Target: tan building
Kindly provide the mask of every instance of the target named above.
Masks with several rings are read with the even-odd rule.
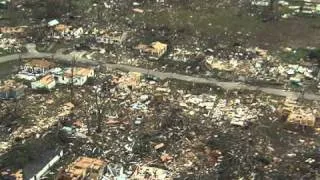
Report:
[[[140,44],[134,48],[138,50],[141,52],[150,54],[152,56],[161,57],[167,50],[167,44],[162,43],[158,41],[156,42],[154,42],[149,45],[144,44]]]
[[[290,113],[287,119],[287,122],[291,123],[298,124],[305,126],[314,127],[316,122],[316,117],[310,112],[309,112],[302,110],[298,110],[300,111]]]
[[[67,69],[62,73],[55,75],[55,77],[57,81],[57,83],[62,84],[70,84],[72,81],[73,78],[73,85],[80,86],[84,85],[87,81],[89,78],[93,78],[95,75],[94,70],[93,68],[89,68],[75,67],[77,68],[73,68],[73,70],[70,68]]]
[[[315,109],[304,109],[302,106],[298,105],[297,101],[294,99],[286,98],[286,99],[283,104],[278,110],[278,111],[283,117],[287,117],[287,122],[290,123],[302,125],[304,126],[315,127],[318,114],[314,113],[317,112]]]
[[[284,102],[283,101],[283,105],[277,110],[283,115],[289,115],[292,111],[293,113],[296,109],[300,109],[301,107],[297,105],[297,103],[295,99],[287,98],[286,98]]]

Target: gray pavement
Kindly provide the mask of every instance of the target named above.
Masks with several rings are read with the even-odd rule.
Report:
[[[242,83],[236,82],[225,82],[212,78],[208,78],[198,77],[180,74],[169,72],[162,72],[156,71],[149,69],[141,68],[128,65],[118,64],[102,63],[105,67],[113,69],[120,69],[128,71],[132,71],[139,72],[156,76],[162,79],[175,79],[189,82],[202,83],[208,84],[215,85],[227,90],[238,89],[254,90],[258,90],[263,92],[269,94],[286,97],[291,97],[296,98],[302,95],[297,92],[285,91],[282,89],[254,86]],[[54,59],[58,61],[69,62],[74,58],[69,55],[64,55],[60,53],[49,53],[37,52],[34,45],[28,44],[26,47],[28,51],[27,53],[17,54],[5,56],[0,57],[0,63],[17,60],[21,55],[21,58],[43,58],[54,57]],[[320,96],[316,94],[310,92],[306,92],[303,96],[304,99],[311,100],[320,100]],[[98,62],[84,58],[77,58],[77,62],[95,65],[99,64]]]

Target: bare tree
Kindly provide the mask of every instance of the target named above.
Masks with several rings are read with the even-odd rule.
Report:
[[[101,87],[96,87],[94,90],[94,96],[95,100],[94,101],[94,105],[95,109],[94,114],[93,113],[96,122],[97,128],[96,130],[98,133],[102,131],[102,120],[103,120],[106,108],[106,104],[107,100],[104,98],[106,98],[106,94],[103,91]]]
[[[90,90],[83,93],[82,112],[85,114],[86,118],[85,122],[89,130],[89,135],[91,132],[90,128],[95,128],[96,132],[100,133],[102,130],[102,123],[104,119],[108,109],[110,109],[110,99],[111,95],[110,88],[110,81],[108,81],[103,77],[97,75],[95,79],[94,80],[94,85]]]
[[[93,95],[94,99],[93,106],[95,110],[94,113],[94,117],[96,124],[97,128],[96,130],[98,133],[102,131],[102,122],[104,118],[108,108],[110,108],[110,99],[111,95],[110,90],[109,84],[110,85],[109,81],[105,81],[104,77],[100,79],[96,79],[96,83],[93,90]]]
[[[86,125],[88,129],[88,134],[91,135],[91,129],[92,125],[91,120],[92,122],[91,111],[91,105],[89,103],[89,99],[85,97],[87,97],[89,96],[85,93],[87,92],[83,92],[82,96],[83,100],[80,109],[81,107],[82,112],[84,116],[84,122]]]
[[[76,59],[75,57],[72,58],[71,69],[71,81],[69,85],[70,91],[70,103],[71,101],[74,105],[74,71],[75,67]]]

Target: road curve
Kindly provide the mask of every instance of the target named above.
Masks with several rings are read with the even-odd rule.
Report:
[[[320,96],[316,94],[312,93],[305,93],[302,97],[301,93],[282,90],[282,89],[254,86],[242,83],[236,82],[225,82],[212,78],[204,78],[191,76],[180,74],[168,72],[161,72],[143,68],[120,64],[103,63],[107,68],[116,69],[120,69],[128,71],[132,71],[139,72],[156,76],[162,79],[175,79],[189,82],[210,84],[215,85],[227,90],[240,89],[253,90],[253,91],[257,90],[269,94],[285,97],[290,97],[295,98],[300,97],[309,100],[315,100],[320,101]],[[5,56],[0,57],[0,63],[12,61],[19,59],[20,57],[24,59],[29,58],[45,58],[54,57],[55,60],[63,62],[69,62],[74,58],[70,55],[64,55],[60,53],[46,53],[38,52],[33,49],[32,50],[28,49],[29,52],[20,54],[16,54]],[[84,58],[77,58],[77,62],[89,64],[98,65],[98,62],[94,61]]]

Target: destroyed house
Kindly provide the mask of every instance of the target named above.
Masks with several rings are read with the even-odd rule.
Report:
[[[0,33],[4,34],[8,34],[23,33],[25,31],[26,27],[27,26],[19,26],[17,27],[0,27]]]
[[[301,105],[300,107],[295,99],[287,98],[286,98],[282,105],[278,108],[278,111],[282,117],[286,118],[286,120],[288,123],[297,124],[305,126],[314,127],[316,123],[316,115],[314,114],[312,109],[305,110],[301,108],[303,107]]]
[[[12,172],[9,170],[5,170],[7,171],[2,171],[0,175],[1,179],[2,180],[23,180],[23,174],[22,170],[18,170],[17,172]]]
[[[103,161],[98,159],[85,157],[79,157],[79,158],[67,167],[67,168],[60,172],[56,180],[82,180],[86,179],[95,180],[100,180],[103,175],[106,166],[106,162]]]
[[[21,68],[23,73],[24,72],[35,74],[44,74],[48,72],[51,68],[55,67],[55,63],[53,63],[43,59],[35,59],[25,63]]]
[[[72,26],[68,26],[64,24],[58,24],[60,25],[56,25],[54,28],[55,31],[62,32],[69,32]]]
[[[173,180],[172,176],[170,172],[166,170],[154,167],[144,166],[140,167],[137,167],[136,171],[133,174],[130,178],[130,179],[135,180]]]
[[[138,85],[139,86],[142,76],[142,74],[138,72],[129,72],[128,74],[124,75],[119,78],[114,77],[112,81],[113,83],[118,84],[119,88],[123,89],[127,89],[127,88],[131,89],[135,89]]]
[[[154,42],[149,45],[144,44],[140,44],[134,48],[140,51],[140,53],[146,53],[152,56],[158,57],[158,58],[162,56],[167,50],[167,44],[162,43],[158,41],[156,42]]]
[[[24,94],[24,86],[20,83],[18,83],[12,80],[7,80],[9,81],[6,81],[0,85],[0,99],[17,99],[23,96]]]
[[[43,89],[50,90],[55,87],[56,83],[56,82],[53,75],[49,74],[43,77],[38,81],[34,82],[31,83],[31,88],[34,89]]]
[[[87,68],[77,67],[75,68],[69,68],[59,73],[57,73],[55,74],[55,78],[59,84],[69,84],[72,82],[71,80],[73,79],[73,84],[77,86],[81,86],[86,83],[89,78],[93,78],[94,76],[94,69],[92,68]]]
[[[105,33],[100,36],[96,37],[96,40],[98,43],[111,44],[115,43],[120,44],[127,38],[128,33],[127,32],[121,33],[117,32],[114,32],[110,33]]]
[[[296,110],[301,108],[302,107],[298,105],[296,100],[295,99],[287,98],[286,98],[282,105],[278,108],[278,111],[282,116],[287,117],[288,115]]]
[[[232,64],[224,62],[214,58],[212,56],[208,56],[210,57],[207,57],[205,61],[206,61],[205,66],[209,69],[213,69],[227,71],[234,71],[235,68],[234,68]]]
[[[287,119],[287,122],[301,125],[305,126],[314,127],[316,122],[316,117],[310,112],[305,111],[303,110],[299,110],[301,111],[297,111],[290,113]]]

